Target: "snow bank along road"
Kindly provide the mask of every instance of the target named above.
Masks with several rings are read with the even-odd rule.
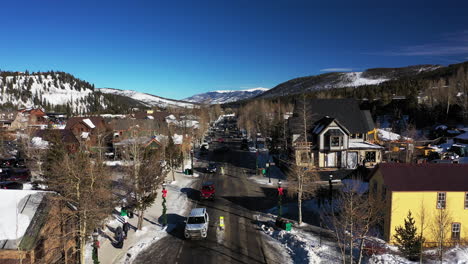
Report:
[[[276,198],[272,196],[273,190],[262,188],[248,180],[244,170],[255,167],[255,159],[247,152],[239,151],[239,143],[229,142],[223,143],[232,149],[228,152],[216,154],[211,151],[205,159],[215,161],[224,168],[224,175],[221,175],[221,170],[212,175],[202,173],[199,181],[191,188],[182,191],[186,192],[194,207],[206,207],[210,217],[210,223],[207,240],[184,240],[183,235],[185,215],[176,215],[169,213],[168,221],[176,221],[180,224],[168,235],[139,254],[133,263],[155,263],[161,261],[165,263],[284,263],[278,256],[277,252],[271,252],[271,247],[262,241],[262,235],[255,224],[253,216],[255,210],[262,210],[273,207],[276,203]],[[202,181],[214,181],[217,195],[215,201],[197,201]],[[224,216],[225,227],[224,231],[219,230],[219,216]],[[220,146],[215,143],[209,149],[214,149]]]

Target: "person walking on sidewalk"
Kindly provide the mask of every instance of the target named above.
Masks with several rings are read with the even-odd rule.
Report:
[[[130,228],[130,227],[129,223],[125,220],[125,223],[124,221],[123,225],[124,239],[126,239],[128,234],[128,232]]]
[[[124,243],[124,235],[121,226],[118,226],[115,231],[115,240],[116,238],[115,247],[118,248],[122,248]]]

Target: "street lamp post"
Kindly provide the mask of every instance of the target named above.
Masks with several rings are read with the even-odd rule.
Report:
[[[281,180],[278,180],[278,217],[281,217],[282,213],[282,204],[283,188],[281,186]]]
[[[99,244],[98,237],[99,235],[97,230],[96,228],[92,234],[93,242],[93,248],[92,255],[93,263],[95,264],[99,264],[98,253]]]
[[[257,149],[256,154],[256,175],[258,175],[258,157],[259,153]]]
[[[268,161],[266,164],[266,172],[268,176],[269,180],[269,183],[271,183],[271,179],[269,171],[269,167],[270,165]]]
[[[191,155],[191,171],[193,177],[194,174],[194,165],[193,167],[194,159],[194,147],[192,144],[192,148],[190,153]]]
[[[332,184],[333,176],[331,173],[329,176],[329,201],[331,207],[332,204]]]

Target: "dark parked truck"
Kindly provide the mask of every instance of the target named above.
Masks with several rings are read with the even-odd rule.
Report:
[[[200,194],[200,198],[203,199],[207,199],[214,200],[215,198],[215,190],[214,183],[212,182],[206,182],[204,183],[203,183]]]

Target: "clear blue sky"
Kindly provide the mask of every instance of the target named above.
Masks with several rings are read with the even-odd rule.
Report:
[[[0,70],[59,70],[68,72],[99,87],[131,89],[177,99],[212,90],[263,87],[270,88],[288,79],[336,70],[361,70],[372,67],[394,67],[418,64],[450,64],[468,60],[468,1],[387,1],[387,5],[376,1],[314,1],[253,1],[236,0],[228,1],[108,1],[26,0],[26,1],[2,1],[0,21]]]

